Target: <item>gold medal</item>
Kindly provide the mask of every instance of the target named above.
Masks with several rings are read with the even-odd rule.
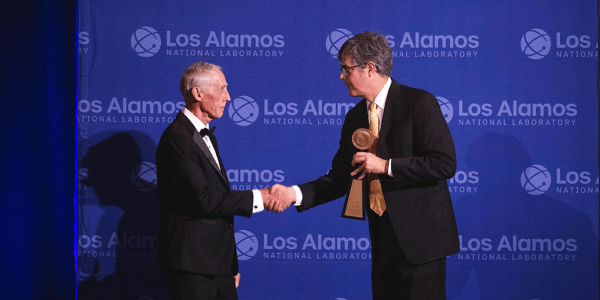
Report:
[[[369,148],[373,142],[374,138],[372,134],[368,129],[364,128],[359,128],[353,133],[352,138],[352,142],[355,147],[360,150],[365,150]]]

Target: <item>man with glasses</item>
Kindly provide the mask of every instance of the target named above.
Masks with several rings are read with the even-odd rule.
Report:
[[[390,77],[393,64],[391,49],[385,37],[379,34],[364,32],[346,41],[337,55],[341,63],[341,78],[347,86],[350,96],[364,98],[347,113],[341,133],[340,147],[333,159],[332,168],[327,174],[311,182],[274,191],[280,197],[295,201],[299,212],[342,197],[347,193],[352,175],[365,180],[364,186],[367,191],[363,200],[366,208],[372,247],[372,281],[373,299],[445,299],[446,257],[459,251],[459,241],[453,208],[446,180],[454,175],[456,167],[455,149],[451,135],[436,98],[428,92],[402,85]],[[368,129],[376,138],[369,150],[361,152],[352,144],[352,135],[359,128]]]

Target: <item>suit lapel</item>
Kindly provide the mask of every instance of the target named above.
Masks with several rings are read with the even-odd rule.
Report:
[[[379,135],[378,145],[378,149],[380,149],[384,142],[390,130],[393,123],[396,112],[400,104],[401,100],[401,85],[392,78],[392,83],[390,87],[386,101],[382,123]]]
[[[204,141],[200,133],[194,130],[193,135],[193,137],[192,135],[194,141],[200,148],[205,157],[209,160],[210,163],[217,173],[222,177],[223,177],[223,175],[219,167],[219,164],[215,161],[213,156],[208,147]]]
[[[225,182],[226,186],[230,186],[228,181],[221,170],[223,170],[222,165],[217,163],[214,158],[199,132],[195,128],[191,122],[184,114],[180,112],[176,117],[185,125],[187,130],[192,134],[192,138],[211,165],[214,169],[216,173],[218,173],[222,180]],[[216,150],[216,143],[211,140]],[[220,157],[218,155],[218,151],[216,151],[219,159],[220,161]],[[221,168],[218,166],[221,165]]]
[[[215,149],[215,152],[218,158],[219,162],[220,170],[223,178],[229,187],[229,182],[227,176],[226,171],[221,159],[218,144],[216,138],[214,135],[211,135],[210,138],[212,144]]]
[[[368,106],[366,99],[362,99],[357,105],[358,111],[357,116],[358,114],[358,121],[357,119],[358,128],[364,128],[369,129],[369,121],[368,110],[367,106]]]

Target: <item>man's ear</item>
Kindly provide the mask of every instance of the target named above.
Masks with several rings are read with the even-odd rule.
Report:
[[[371,76],[377,73],[377,69],[376,65],[372,62],[368,62],[365,67],[367,70],[369,76]]]
[[[202,90],[198,87],[193,87],[191,91],[193,98],[197,101],[201,101],[203,96],[203,94]]]

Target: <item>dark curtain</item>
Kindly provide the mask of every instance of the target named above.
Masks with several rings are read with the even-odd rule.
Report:
[[[3,0],[0,4],[0,68],[2,79],[0,83],[0,130],[2,134],[0,152],[0,225],[0,299],[75,299],[75,266],[74,245],[75,153],[76,53],[77,45],[76,26],[76,0],[44,1],[40,0],[24,1]]]

